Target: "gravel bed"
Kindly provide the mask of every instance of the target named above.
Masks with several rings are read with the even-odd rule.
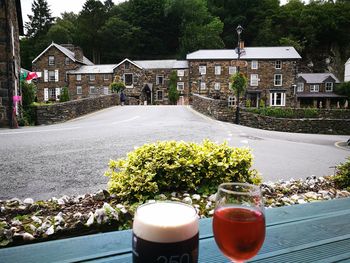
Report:
[[[23,200],[15,198],[8,200],[0,200],[0,248],[37,242],[103,232],[127,229],[131,226],[134,211],[139,204],[130,205],[119,203],[115,197],[105,190],[100,190],[96,193],[77,196],[64,196],[43,201],[35,201],[30,198]],[[268,208],[305,203],[338,198],[350,197],[350,192],[335,187],[330,177],[312,178],[265,183],[261,185],[265,200],[265,206]],[[149,200],[149,202],[157,200],[174,200],[192,204],[197,210],[201,218],[213,216],[215,204],[215,194],[207,195],[174,192],[159,195],[153,200]]]

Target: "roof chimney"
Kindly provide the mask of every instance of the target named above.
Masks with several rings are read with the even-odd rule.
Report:
[[[240,49],[244,49],[244,41],[240,41]]]

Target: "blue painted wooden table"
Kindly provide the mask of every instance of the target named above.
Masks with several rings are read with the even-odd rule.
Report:
[[[267,227],[267,233],[264,245],[260,252],[251,262],[286,262],[290,263],[295,262],[305,263],[310,262],[350,262],[350,198],[327,201],[270,209],[266,209]],[[80,262],[84,261],[99,262],[131,262],[131,230],[126,231],[119,231],[46,242],[9,248],[0,249],[0,262]],[[199,262],[229,262],[221,254],[214,242],[211,225],[211,219],[201,219],[200,224],[200,241]]]

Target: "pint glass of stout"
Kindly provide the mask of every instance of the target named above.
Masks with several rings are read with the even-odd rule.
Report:
[[[133,263],[141,263],[187,263],[198,262],[198,244],[199,240],[198,229],[198,217],[195,209],[191,206],[177,202],[156,202],[142,205],[137,208],[134,219],[133,226],[132,246],[133,250]]]

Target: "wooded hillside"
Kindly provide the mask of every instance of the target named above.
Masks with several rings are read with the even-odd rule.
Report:
[[[303,61],[300,71],[307,72],[322,72],[331,71],[343,80],[344,64],[350,56],[350,0],[311,1],[308,5],[299,0],[290,0],[286,5],[280,6],[279,0],[130,0],[117,5],[113,4],[112,0],[101,2],[97,0],[87,0],[79,14],[69,13],[63,13],[59,18],[53,18],[46,0],[34,0],[32,7],[33,15],[30,22],[26,24],[27,36],[21,40],[21,47],[22,67],[31,69],[31,61],[53,41],[58,44],[69,43],[82,47],[86,56],[95,63],[117,63],[126,57],[133,59],[150,59],[185,58],[186,54],[198,49],[219,48],[236,48],[237,36],[235,29],[239,23],[244,29],[242,36],[246,46],[266,46],[291,45],[295,47],[303,57]]]

